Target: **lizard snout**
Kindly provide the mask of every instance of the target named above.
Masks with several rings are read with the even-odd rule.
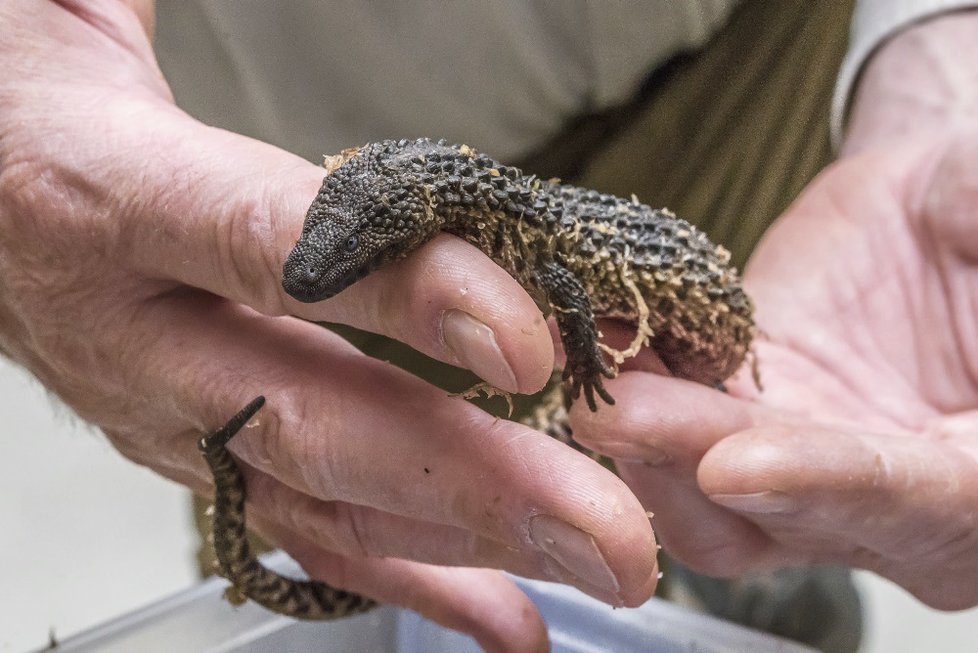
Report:
[[[323,298],[320,286],[324,275],[325,267],[306,256],[297,248],[290,253],[284,265],[282,284],[285,291],[291,296],[301,301],[308,302],[317,301]]]

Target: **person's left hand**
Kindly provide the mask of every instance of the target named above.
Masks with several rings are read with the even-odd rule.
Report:
[[[367,357],[313,321],[340,323],[388,336],[434,358],[468,368],[506,391],[534,392],[549,379],[554,354],[541,312],[516,281],[470,244],[446,234],[320,305],[302,305],[285,295],[281,282],[283,260],[302,228],[302,216],[323,182],[324,170],[276,147],[203,124],[177,108],[152,54],[152,3],[145,0],[62,1],[4,0],[0,13],[0,354],[24,366],[82,418],[99,427],[122,455],[205,496],[212,495],[212,478],[196,446],[201,435],[219,426],[259,393],[270,400],[259,416],[229,444],[246,480],[249,526],[293,555],[314,579],[407,608],[471,635],[490,651],[537,651],[547,648],[546,625],[528,597],[497,569],[572,584],[613,605],[638,605],[653,593],[657,579],[655,541],[644,509],[621,481],[599,466],[522,425],[500,420],[386,362]],[[0,438],[28,437],[32,434],[0,429]],[[29,462],[43,470],[44,458]]]

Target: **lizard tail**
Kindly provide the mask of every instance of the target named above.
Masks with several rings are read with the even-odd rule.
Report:
[[[222,427],[199,440],[199,447],[213,475],[215,487],[215,498],[213,512],[213,543],[221,574],[233,584],[225,594],[231,602],[238,605],[248,598],[274,612],[301,619],[318,620],[334,619],[367,611],[377,605],[373,600],[317,581],[296,580],[282,576],[264,566],[253,554],[246,535],[245,510],[246,491],[243,475],[226,445],[266,402],[261,395],[252,401]]]

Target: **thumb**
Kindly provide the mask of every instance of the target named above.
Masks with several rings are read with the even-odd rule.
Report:
[[[326,174],[325,170],[268,144],[200,124],[180,113],[158,121],[147,149],[159,153],[141,169],[143,204],[134,212],[129,251],[133,264],[146,276],[195,286],[270,314],[290,313],[310,320],[342,323],[395,338],[436,359],[469,368],[494,385],[508,391],[532,392],[546,384],[553,366],[553,349],[546,323],[534,302],[515,280],[475,248],[455,238],[440,237],[411,256],[375,273],[333,299],[313,305],[300,304],[286,295],[281,287],[282,265],[301,231],[303,219]]]
[[[978,461],[947,442],[897,434],[885,434],[814,425],[800,427],[778,426],[749,429],[719,442],[704,457],[698,471],[698,483],[711,500],[744,515],[791,549],[810,552],[813,559],[868,568],[897,582],[931,606],[947,609],[969,606],[978,600],[974,579],[978,565]]]

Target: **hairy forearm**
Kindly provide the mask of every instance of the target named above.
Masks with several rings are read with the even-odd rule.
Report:
[[[895,36],[881,47],[868,62],[860,78],[851,107],[841,153],[845,155],[913,135],[939,134],[971,125],[978,126],[978,10],[964,10],[942,15],[913,26]]]

